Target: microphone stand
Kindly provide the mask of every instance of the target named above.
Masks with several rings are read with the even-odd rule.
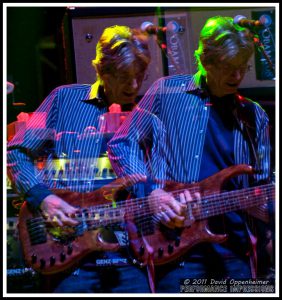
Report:
[[[266,52],[263,44],[260,40],[258,36],[259,35],[254,35],[253,39],[255,46],[257,46],[258,51],[262,53],[265,58],[266,59],[269,66],[275,77],[275,70],[273,64],[270,59],[267,53]]]
[[[166,36],[164,31],[158,30],[156,36],[156,40],[157,44],[161,50],[162,54],[162,59],[164,75],[166,76],[169,75],[168,60],[169,58],[176,69],[178,74],[182,74],[185,72],[183,72],[175,61],[170,49],[168,49],[166,41]],[[163,19],[162,18],[162,23],[163,23]],[[163,24],[160,26],[163,27]]]
[[[165,31],[164,33],[162,30],[158,30],[156,34],[156,40],[159,47],[161,49],[162,57],[163,71],[165,76],[167,76],[169,75],[168,68],[168,64],[167,47]],[[164,19],[162,16],[158,18],[158,25],[162,28],[164,25]],[[164,15],[162,14],[164,13],[160,12],[161,15]]]
[[[168,49],[166,39],[166,31],[160,30],[159,29],[156,33],[156,40],[157,44],[161,50],[162,56],[163,69],[164,73],[165,76],[169,75],[168,59],[170,59],[172,63],[175,67],[177,69],[177,73],[179,74],[183,74],[184,73],[175,61],[175,59],[172,54],[170,49]],[[156,7],[156,14],[158,17],[158,25],[162,28],[164,28],[165,24],[164,12],[164,8],[160,7]]]

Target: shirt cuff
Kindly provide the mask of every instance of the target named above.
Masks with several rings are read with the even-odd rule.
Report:
[[[158,184],[149,178],[148,178],[146,182],[142,182],[138,183],[133,186],[133,191],[135,195],[139,198],[146,197],[154,190],[158,188],[162,188],[162,185],[160,184]]]
[[[38,184],[34,186],[26,193],[25,198],[26,200],[33,208],[38,209],[40,205],[46,196],[53,194],[48,188],[46,185],[42,184]]]

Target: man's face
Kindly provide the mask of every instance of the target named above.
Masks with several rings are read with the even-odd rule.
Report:
[[[105,74],[101,77],[104,82],[104,88],[106,96],[110,104],[115,103],[122,105],[125,104],[129,104],[133,103],[138,94],[138,92],[142,84],[143,79],[146,71],[142,69],[138,66],[132,65],[127,70],[119,71],[114,74]]]
[[[244,77],[245,73],[247,72],[249,67],[248,63],[249,57],[247,58],[239,54],[234,59],[227,61],[220,61],[219,63],[206,66],[207,76],[207,82],[209,89],[213,95],[218,97],[222,97],[226,95],[236,93],[239,86]]]

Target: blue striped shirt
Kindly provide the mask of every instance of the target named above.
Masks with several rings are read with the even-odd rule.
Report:
[[[112,135],[111,130],[107,130],[109,125],[107,116],[109,116],[107,104],[103,100],[99,93],[99,81],[94,84],[76,84],[61,86],[53,90],[34,113],[24,128],[20,130],[8,144],[7,159],[8,172],[12,177],[18,192],[26,195],[26,199],[36,206],[50,193],[49,189],[56,188],[63,188],[81,192],[91,191],[112,180],[116,176],[112,170],[106,152],[106,144]]]
[[[159,79],[152,85],[138,105],[115,134],[113,138],[108,145],[109,149],[109,157],[117,176],[124,176],[128,174],[143,174],[154,180],[170,180],[187,183],[199,181],[200,170],[207,127],[210,114],[210,98],[203,87],[196,84],[195,76],[187,75],[176,75]],[[270,154],[269,121],[268,116],[258,103],[245,98],[245,103],[239,104],[243,106],[247,104],[253,106],[256,131],[257,157],[259,157],[259,166],[254,166],[263,172],[255,175],[255,181],[266,180],[270,174]],[[240,129],[235,126],[233,130],[234,148],[234,164],[251,163],[251,155],[248,143],[244,138]],[[247,175],[241,175],[238,180],[240,185],[245,187],[249,184]],[[243,129],[244,123],[240,119],[240,128]],[[153,185],[154,189],[159,185]]]
[[[242,130],[244,125],[241,119],[238,126],[234,126],[230,131],[225,123],[225,133],[221,133],[220,137],[215,137],[215,141],[210,138],[206,141],[205,135],[220,132],[220,122],[216,121],[214,112],[211,107],[211,100],[204,87],[198,86],[194,76],[184,75],[177,75],[159,79],[151,87],[108,144],[109,156],[112,165],[117,175],[122,176],[130,174],[143,174],[149,178],[148,184],[138,184],[134,186],[133,191],[139,197],[149,193],[154,189],[162,186],[164,180],[186,183],[198,182],[205,176],[210,176],[211,170],[217,170],[221,167],[225,168],[230,164],[251,164],[251,153],[248,145],[248,141],[243,138]],[[248,246],[247,240],[248,236],[244,222],[244,218],[238,212],[231,212],[224,215],[209,219],[209,224],[215,232],[225,229],[229,234],[228,244],[222,245],[213,244],[204,246],[195,247],[190,254],[198,256],[207,254],[211,256],[211,248],[225,256],[232,256],[239,251],[244,257]],[[261,174],[255,174],[255,181],[268,179],[270,174],[270,144],[268,128],[268,117],[263,109],[255,102],[245,99],[240,105],[247,105],[253,108],[256,131],[255,139],[257,146],[256,153],[260,163],[254,167],[262,170]],[[248,175],[237,176],[236,186],[248,187],[249,183]],[[209,154],[205,142],[211,142],[209,150],[215,149],[215,153]],[[225,144],[227,153],[221,158],[219,157],[224,150],[219,147]],[[208,125],[211,120],[217,127],[210,131]],[[233,143],[229,141],[233,136]]]

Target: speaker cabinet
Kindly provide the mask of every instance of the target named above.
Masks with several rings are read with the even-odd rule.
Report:
[[[151,14],[143,14],[140,11],[139,15],[127,13],[127,14],[100,15],[94,10],[89,10],[86,15],[86,11],[80,8],[76,8],[76,15],[73,11],[68,15],[69,36],[65,34],[65,38],[69,38],[71,43],[68,48],[73,49],[73,53],[67,54],[67,56],[72,64],[72,66],[67,66],[67,71],[69,75],[74,69],[75,71],[72,77],[69,81],[75,81],[78,83],[93,83],[96,79],[96,72],[91,62],[96,56],[96,45],[104,29],[107,27],[115,25],[123,25],[128,26],[131,28],[139,28],[144,21],[148,21],[156,24],[156,17]],[[143,84],[139,92],[142,96],[152,83],[157,79],[163,76],[162,56],[161,51],[155,40],[155,36],[150,36],[149,41],[149,47],[152,59],[144,79]],[[68,50],[67,45],[64,50]],[[125,8],[123,12],[127,12]],[[108,12],[106,9],[104,13]],[[92,13],[93,15],[87,15]]]
[[[149,46],[152,58],[146,76],[138,95],[144,95],[145,92],[153,82],[163,76],[186,73],[193,74],[196,70],[194,52],[198,47],[198,42],[201,29],[207,19],[213,16],[220,15],[234,17],[237,15],[242,15],[251,20],[253,12],[264,11],[269,11],[275,13],[275,8],[271,7],[254,7],[192,7],[162,8],[161,14],[158,7],[136,7],[132,8],[124,7],[104,8],[106,7],[88,8],[77,7],[69,9],[65,19],[63,37],[65,56],[65,72],[68,77],[68,82],[87,83],[93,83],[96,78],[95,70],[91,63],[92,59],[96,57],[96,44],[104,29],[109,26],[116,25],[124,25],[134,28],[140,28],[142,23],[147,21],[157,25],[161,24],[166,27],[171,22],[176,24],[181,30],[167,30],[162,41],[158,40],[156,34],[151,35],[149,39]],[[271,88],[275,86],[275,80],[257,80],[256,75],[256,65],[254,56],[251,61],[252,66],[251,71],[246,74],[244,79],[241,84],[241,88],[251,88],[266,87]],[[162,52],[160,44],[164,45]]]

